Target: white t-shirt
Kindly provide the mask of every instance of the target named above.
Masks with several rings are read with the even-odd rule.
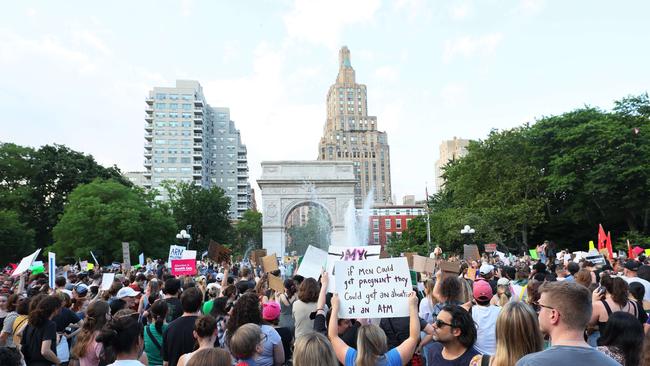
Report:
[[[477,330],[477,338],[474,347],[479,353],[484,354],[493,355],[496,351],[496,337],[495,333],[496,329],[496,322],[502,307],[492,305],[486,306],[474,305],[471,309],[473,319],[476,324]]]
[[[109,366],[146,366],[137,360],[117,360],[113,363],[108,365]]]
[[[425,321],[430,324],[433,320],[433,315],[432,317],[434,305],[431,301],[429,297],[427,296],[421,300],[419,307],[419,317]]]
[[[650,282],[644,279],[637,277],[632,277],[620,276],[629,284],[633,282],[637,282],[642,283],[645,289],[644,301],[650,301]]]

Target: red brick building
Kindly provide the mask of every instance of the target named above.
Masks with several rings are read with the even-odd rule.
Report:
[[[376,206],[371,209],[369,219],[369,228],[368,245],[382,245],[382,250],[393,234],[400,236],[403,231],[407,229],[410,220],[418,216],[426,214],[425,208],[420,205],[393,205],[389,206]]]

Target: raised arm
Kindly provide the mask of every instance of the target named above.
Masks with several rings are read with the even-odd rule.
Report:
[[[406,365],[411,359],[415,350],[418,345],[420,330],[420,323],[418,315],[418,305],[417,303],[418,299],[415,292],[411,292],[408,298],[409,304],[409,316],[410,320],[409,325],[409,337],[397,347],[403,365]]]
[[[434,283],[433,296],[440,302],[445,302],[443,301],[447,300],[442,298],[441,288],[442,276],[442,271],[440,270],[439,269],[435,276],[436,278],[435,285]]]
[[[337,294],[334,294],[331,300],[332,307],[328,329],[328,336],[332,344],[335,353],[337,358],[341,364],[345,364],[346,354],[349,348],[340,338],[338,334],[338,313],[340,305],[339,299]]]

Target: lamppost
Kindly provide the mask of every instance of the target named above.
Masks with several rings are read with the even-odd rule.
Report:
[[[469,246],[470,242],[470,236],[475,233],[475,229],[470,227],[469,225],[465,225],[463,229],[459,232],[463,235],[465,235],[466,239],[466,242]]]
[[[182,242],[182,241],[187,240],[187,248],[189,251],[190,247],[191,239],[191,235],[189,234],[189,230],[190,232],[192,226],[191,225],[187,225],[186,228],[186,230],[181,230],[176,236],[177,239]]]

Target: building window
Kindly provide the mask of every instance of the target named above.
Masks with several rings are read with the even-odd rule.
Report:
[[[165,99],[166,98],[166,94],[162,93],[157,93],[156,95],[156,99],[161,100],[161,99]]]
[[[401,229],[402,227],[402,219],[396,219],[396,229]]]
[[[391,219],[385,219],[384,221],[385,225],[385,229],[391,229]]]
[[[373,243],[375,244],[379,244],[379,234],[380,233],[376,232],[374,233],[373,234]]]
[[[390,242],[391,234],[387,233],[386,236],[386,243],[389,243]]]
[[[373,230],[377,231],[378,229],[379,231],[379,220],[377,219],[373,219]]]
[[[166,108],[166,104],[164,103],[155,103],[155,108],[158,109],[162,109]]]
[[[178,104],[176,103],[170,103],[169,105],[169,109],[178,109]]]
[[[183,104],[183,106],[182,106],[184,110],[188,110],[192,109],[192,105],[190,104]]]

